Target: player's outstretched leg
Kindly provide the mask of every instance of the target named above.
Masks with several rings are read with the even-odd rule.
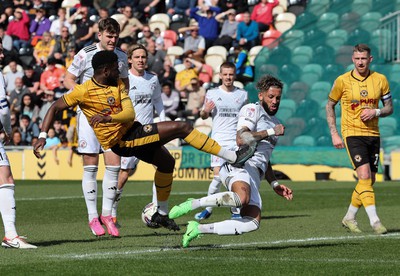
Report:
[[[182,241],[182,246],[185,248],[189,246],[190,241],[192,241],[192,240],[200,237],[199,224],[198,222],[194,221],[189,221],[188,223],[187,230],[183,236]]]

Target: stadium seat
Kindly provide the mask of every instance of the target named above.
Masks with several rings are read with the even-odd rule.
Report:
[[[357,13],[361,16],[367,13],[371,10],[372,6],[372,0],[354,0],[352,4],[351,5],[351,11]]]
[[[343,45],[336,51],[335,58],[336,63],[346,67],[350,64],[352,64],[352,60],[351,59],[353,52],[353,50],[354,46],[348,45]]]
[[[319,81],[312,84],[312,85],[309,92],[308,97],[313,100],[314,100],[318,103],[320,103],[328,99],[328,96],[332,86],[331,83],[324,81]]]
[[[382,137],[387,137],[395,135],[395,133],[397,129],[397,122],[396,118],[390,117],[379,118],[379,130]]]
[[[164,49],[167,50],[168,50],[169,47],[174,46],[176,45],[178,38],[178,36],[176,32],[172,30],[164,30],[166,31],[162,32],[162,36],[164,40]]]
[[[301,100],[297,106],[296,112],[295,113],[295,117],[300,117],[306,120],[309,120],[310,118],[318,116],[319,111],[319,107],[320,105],[318,103],[311,99],[306,99],[308,98]]]
[[[320,18],[318,20],[316,24],[317,28],[322,31],[326,33],[328,33],[333,30],[339,27],[339,17],[336,13],[332,12],[328,12],[323,14],[322,14]]]
[[[150,17],[149,24],[151,31],[155,31],[153,30],[158,27],[162,32],[168,29],[170,24],[170,17],[165,13],[156,13]]]
[[[312,29],[317,21],[317,17],[313,14],[309,12],[306,9],[306,11],[298,15],[297,14],[295,26],[292,28],[303,30],[303,31]]]
[[[323,136],[318,137],[316,141],[316,146],[320,146],[325,147],[332,146],[332,140],[330,136],[326,135],[321,135]]]
[[[309,46],[298,46],[292,51],[291,62],[301,67],[309,63],[310,63],[311,60],[313,56],[313,49]]]
[[[307,11],[313,14],[318,17],[320,16],[328,10],[330,5],[329,0],[309,0],[307,3]]]
[[[312,61],[311,63],[317,63],[323,65],[334,63],[335,59],[334,58],[334,54],[335,52],[333,48],[329,46],[322,44],[314,48],[314,51]]]
[[[201,132],[202,132],[207,135],[210,135],[212,130],[212,118],[210,117],[204,120],[201,118],[196,119],[196,120],[194,123],[194,128],[195,128]]]
[[[269,57],[264,55],[260,53],[255,57],[254,62],[254,67],[257,68],[265,64],[268,64],[269,63],[268,58],[269,60]]]
[[[390,47],[393,38],[392,35],[391,31],[388,29],[377,29],[371,33],[370,44],[374,46],[379,49],[379,53],[383,54],[387,53],[387,52]],[[377,54],[374,55],[377,56]]]
[[[215,73],[219,73],[220,69],[220,65],[224,62],[225,62],[226,58],[225,56],[225,59],[220,55],[213,54],[209,55],[207,54],[204,59],[205,59],[205,63],[212,67],[214,72]]]
[[[269,31],[264,32],[262,39],[262,46],[267,46],[268,48],[272,48],[278,45],[280,41],[279,38],[280,38],[282,34],[280,31],[273,29],[267,30]]]
[[[255,84],[254,82],[250,82],[245,85],[244,90],[246,90],[248,93],[248,99],[249,103],[253,103],[258,102],[258,92],[255,86]]]
[[[208,83],[212,82],[213,76],[213,69],[210,65],[206,64],[203,64],[201,71],[199,74],[199,79],[204,85],[204,83]]]
[[[371,11],[378,11],[384,16],[392,12],[400,10],[394,6],[396,6],[396,1],[392,0],[373,0],[373,3]]]
[[[280,68],[279,72],[279,76],[282,80],[290,85],[290,84],[299,80],[302,72],[301,68],[295,64],[287,63],[288,64],[283,64]]]
[[[288,86],[287,98],[289,98],[295,101],[298,106],[301,102],[301,101],[305,99],[309,89],[309,86],[305,83],[298,81],[294,81]]]
[[[282,13],[286,12],[286,10],[283,6],[279,5],[275,7],[274,7],[272,12],[273,16],[275,16]]]
[[[234,81],[234,86],[235,86],[242,89],[244,88],[244,84],[242,82],[238,81]]]
[[[268,62],[271,64],[276,64],[274,65],[280,66],[284,64],[290,63],[291,59],[291,50],[288,48],[282,45],[279,45],[271,49],[270,48]],[[257,62],[257,61],[258,60],[254,61]]]
[[[358,13],[352,12],[347,12],[349,13],[344,13],[340,18],[340,28],[345,30],[349,33],[353,31],[353,30],[357,28],[359,22],[360,16]]]
[[[347,42],[348,36],[348,34],[346,30],[340,29],[335,29],[328,33],[325,44],[333,48],[337,48],[343,45]]]
[[[219,84],[220,80],[219,72],[214,72],[213,75],[212,82],[218,84]]]
[[[286,47],[292,50],[303,43],[304,39],[304,32],[301,30],[297,30],[293,29],[295,30],[290,30],[283,34],[281,44]]]
[[[393,151],[399,151],[400,149],[400,136],[398,135],[392,135],[394,136],[384,137],[383,136],[382,141],[384,152],[385,153],[390,153]]]
[[[329,130],[326,119],[318,116],[310,118],[306,121],[306,127],[304,131],[304,134],[306,134],[316,138],[321,136],[324,135],[330,135]]]
[[[262,49],[263,47],[262,45],[259,45],[252,47],[248,53],[248,57],[250,64],[250,65],[254,66],[254,61],[256,57]]]
[[[287,12],[290,12],[296,15],[297,17],[303,13],[304,13],[305,10],[307,5],[307,1],[305,0],[299,0],[295,1],[290,1],[290,3],[287,8]]]
[[[209,55],[217,55],[221,56],[224,60],[225,61],[227,57],[228,53],[226,48],[222,46],[211,46],[211,47],[207,49],[206,56]]]
[[[302,135],[295,137],[293,141],[293,146],[304,147],[313,147],[316,145],[315,138],[311,136],[307,135]]]
[[[337,77],[345,72],[345,70],[343,66],[335,63],[331,64],[329,64],[325,65],[324,73],[323,74],[321,78],[323,80],[328,82],[332,85],[334,81]]]
[[[242,22],[243,21],[244,13],[240,13],[235,16],[235,21],[240,22]]]
[[[351,3],[353,0],[346,1],[340,0],[332,0],[330,1],[331,5],[330,4],[331,9],[335,9],[334,10],[338,15],[342,15],[351,11]]]
[[[174,70],[175,68],[176,73],[178,73],[186,68],[184,64],[176,64],[178,65],[174,65]]]
[[[370,33],[379,28],[380,24],[380,20],[382,16],[381,13],[377,12],[369,12],[361,16],[359,26]]]
[[[264,75],[268,74],[272,75],[276,77],[278,77],[278,69],[276,65],[272,64],[262,64],[262,65],[257,67],[257,70],[255,70],[255,81],[258,81],[259,78]]]
[[[296,104],[293,100],[289,99],[282,99],[279,106],[279,111],[276,115],[279,120],[283,123],[285,123],[294,113],[295,115],[296,108]]]
[[[175,62],[175,59],[178,57],[182,56],[184,52],[183,48],[179,46],[172,46],[167,49],[167,55],[171,61],[171,62],[174,66]]]
[[[400,64],[393,64],[389,67],[391,67],[390,70],[389,74],[385,76],[388,77],[391,81],[392,79],[394,80],[398,80],[398,79],[400,75]],[[383,73],[382,71],[381,73]]]
[[[306,64],[302,69],[302,73],[300,79],[303,83],[304,82],[310,86],[308,87],[311,87],[313,83],[318,82],[321,77],[323,73],[323,69],[321,65],[317,64]]]
[[[349,34],[346,45],[347,44],[350,45],[355,45],[359,43],[363,43],[368,44],[370,40],[370,33],[367,31],[361,28],[356,28],[350,33]]]
[[[316,28],[315,28],[305,32],[304,41],[303,45],[307,45],[315,48],[316,47],[320,46],[325,40],[326,38],[326,33]]]
[[[295,15],[292,13],[285,12],[285,13],[278,14],[275,19],[274,24],[275,28],[282,33],[292,28],[296,21],[296,15]]]

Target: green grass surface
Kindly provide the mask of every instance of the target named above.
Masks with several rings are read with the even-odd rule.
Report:
[[[0,249],[0,275],[97,275],[101,274],[126,275],[317,275],[400,275],[400,227],[399,182],[376,183],[375,187],[379,217],[390,232],[386,235],[378,236],[373,234],[364,210],[360,211],[358,218],[359,226],[364,232],[357,235],[346,232],[341,226],[340,222],[347,209],[354,183],[320,182],[306,183],[286,182],[294,191],[294,201],[288,202],[279,197],[264,182],[261,191],[263,202],[263,219],[259,230],[239,236],[228,236],[206,235],[192,242],[188,249],[180,248],[181,235],[185,232],[187,221],[193,219],[192,214],[180,218],[175,221],[183,228],[180,232],[171,232],[165,229],[149,229],[140,220],[141,209],[151,200],[151,183],[131,182],[127,184],[120,204],[119,215],[121,238],[94,237],[88,228],[86,208],[82,195],[80,182],[20,181],[16,183],[17,213],[17,225],[19,234],[28,236],[28,241],[38,246],[38,250],[24,250]],[[183,201],[189,197],[200,197],[206,193],[208,186],[207,182],[175,182],[170,201],[170,207]],[[208,222],[219,221],[230,217],[229,209],[216,209]],[[97,203],[100,209],[101,197]]]

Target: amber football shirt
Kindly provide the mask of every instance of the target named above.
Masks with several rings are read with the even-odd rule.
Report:
[[[341,123],[342,135],[343,137],[356,136],[379,136],[378,119],[377,117],[365,122],[360,119],[361,111],[366,108],[377,109],[380,101],[390,98],[390,90],[388,82],[385,76],[379,73],[372,71],[365,79],[359,79],[354,75],[352,70],[338,77],[335,82],[329,95],[329,99],[341,103]]]

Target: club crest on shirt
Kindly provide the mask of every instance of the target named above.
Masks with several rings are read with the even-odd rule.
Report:
[[[107,101],[109,105],[114,105],[116,100],[115,99],[115,98],[111,96],[112,97],[108,97],[107,100]]]
[[[86,140],[80,140],[79,143],[79,147],[82,148],[86,148],[87,147],[87,143]]]
[[[361,162],[362,158],[361,156],[357,154],[357,155],[354,156],[354,160],[357,162]]]
[[[246,111],[246,117],[254,117],[255,115],[255,108],[247,108]]]
[[[152,130],[152,125],[150,124],[145,125],[143,126],[143,130],[147,133],[151,132]]]
[[[368,92],[366,90],[362,90],[361,89],[360,94],[362,97],[367,97],[368,96]]]
[[[155,89],[156,85],[155,83],[152,83],[150,89],[153,91]]]

